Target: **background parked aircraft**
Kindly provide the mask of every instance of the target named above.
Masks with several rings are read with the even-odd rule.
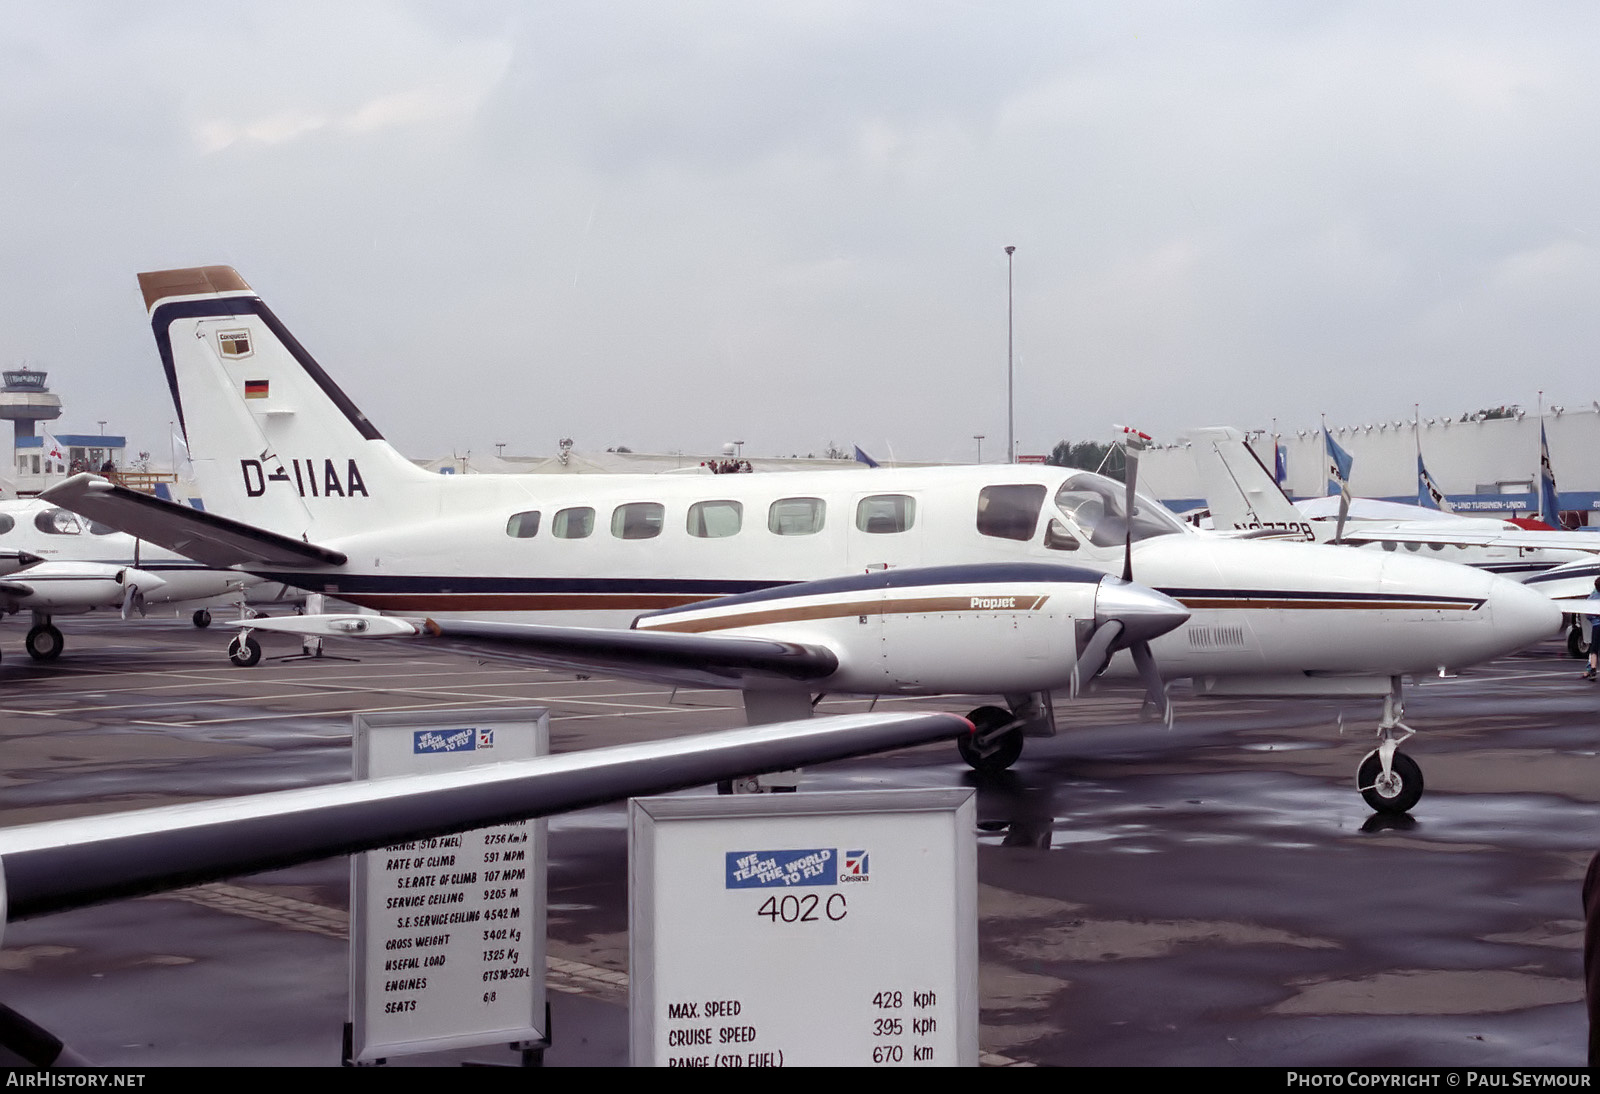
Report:
[[[0,502],[0,558],[13,557],[16,564],[0,569],[0,614],[30,613],[31,625],[24,642],[29,655],[40,662],[53,660],[61,654],[65,641],[53,617],[100,610],[120,612],[124,619],[157,605],[192,611],[196,626],[209,626],[212,608],[248,600],[262,604],[284,596],[284,589],[242,572],[207,568],[178,553],[140,541],[109,526],[85,519],[46,501],[21,499]],[[297,590],[289,599],[301,598]]]

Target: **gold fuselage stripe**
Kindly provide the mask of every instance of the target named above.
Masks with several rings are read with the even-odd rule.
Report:
[[[773,608],[742,612],[734,611],[692,619],[643,620],[637,627],[641,630],[698,633],[732,628],[846,617],[898,614],[992,613],[999,611],[1037,611],[1050,598],[1046,595],[1028,596],[953,596],[862,600]]]

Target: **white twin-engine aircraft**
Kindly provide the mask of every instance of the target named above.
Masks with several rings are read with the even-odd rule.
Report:
[[[157,604],[193,607],[196,626],[210,625],[210,607],[229,600],[244,600],[248,590],[261,590],[261,581],[237,570],[206,568],[179,554],[143,543],[106,525],[84,520],[57,506],[38,500],[0,500],[0,614],[30,612],[32,623],[24,641],[27,652],[36,661],[53,661],[61,654],[65,640],[52,618],[100,610],[119,611],[124,620]]]
[[[1161,677],[1190,676],[1200,694],[1380,696],[1386,701],[1379,746],[1361,762],[1358,786],[1375,809],[1407,810],[1422,793],[1420,770],[1394,747],[1412,732],[1401,723],[1400,678],[1494,658],[1555,631],[1559,615],[1548,600],[1494,575],[1419,558],[1198,535],[1147,497],[1130,505],[1122,485],[1085,471],[1004,465],[715,476],[430,475],[400,456],[231,267],[210,267],[140,275],[155,337],[210,513],[169,505],[84,474],[50,489],[49,499],[214,566],[226,565],[410,619],[347,616],[260,624],[262,628],[455,641],[536,662],[666,681],[740,688],[753,722],[802,715],[818,693],[1003,695],[1005,705],[972,712],[980,731],[962,750],[975,767],[1004,768],[1019,756],[1022,735],[1054,732],[1049,692],[1104,675],[1143,679],[1151,701],[1166,707]],[[260,650],[246,631],[231,648],[236,661],[253,664]],[[540,624],[451,621],[508,612]]]

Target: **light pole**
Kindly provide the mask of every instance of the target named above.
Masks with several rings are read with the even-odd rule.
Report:
[[[987,435],[979,434],[973,435],[973,439],[977,442],[977,458],[976,463],[982,464],[982,442]]]
[[[1014,422],[1014,333],[1013,306],[1013,258],[1015,246],[1009,245],[1004,248],[1008,259],[1008,412],[1007,435],[1007,454],[1005,462],[1009,464],[1015,462]]]

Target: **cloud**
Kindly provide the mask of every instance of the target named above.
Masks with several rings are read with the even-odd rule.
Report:
[[[465,122],[475,116],[506,75],[513,51],[510,41],[495,40],[451,46],[421,60],[417,66],[431,74],[427,81],[373,95],[344,110],[316,108],[275,112],[244,120],[212,116],[193,123],[193,138],[203,154],[214,154],[241,142],[270,146],[289,143],[326,130],[368,135],[394,128]],[[348,93],[343,89],[330,89],[329,98]]]

